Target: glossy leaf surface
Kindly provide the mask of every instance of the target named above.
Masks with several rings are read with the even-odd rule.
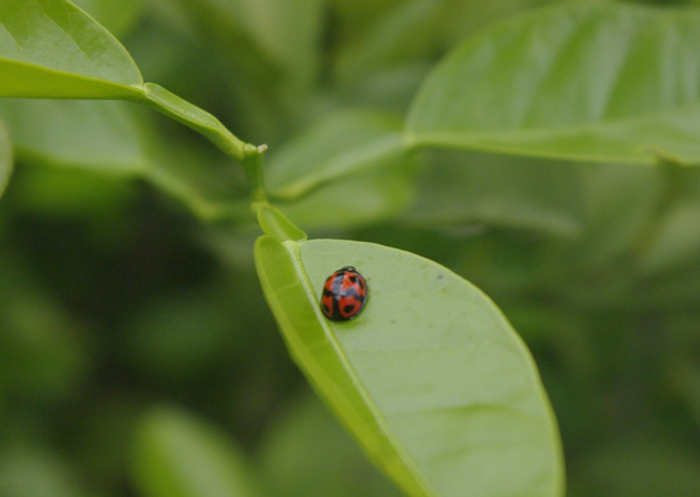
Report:
[[[476,288],[452,272],[434,262],[406,252],[372,244],[327,240],[282,243],[266,235],[256,243],[256,263],[265,294],[295,359],[315,387],[362,444],[371,459],[389,474],[410,496],[560,496],[563,492],[563,465],[556,423],[532,360],[523,343],[494,304]],[[352,321],[332,324],[321,315],[318,302],[325,277],[344,265],[353,265],[368,279],[369,295],[364,311]]]
[[[412,145],[466,148],[526,155],[584,160],[654,163],[658,157],[689,164],[700,163],[700,36],[700,11],[687,8],[658,8],[612,3],[564,3],[495,26],[472,38],[456,50],[429,76],[415,100],[407,121],[406,142]]]
[[[62,0],[4,0],[0,6],[0,72],[4,75],[0,80],[0,95],[24,97],[79,98],[121,98],[136,95],[143,82],[140,72],[124,47],[106,30],[81,10],[69,2]]]

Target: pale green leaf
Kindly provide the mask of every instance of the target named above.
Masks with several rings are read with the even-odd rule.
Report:
[[[62,167],[79,167],[112,174],[131,175],[144,170],[147,162],[136,122],[122,104],[113,102],[93,102],[62,100],[26,99],[0,99],[0,113],[10,130],[13,142],[19,156],[37,162]]]
[[[689,8],[663,8],[614,3],[563,3],[495,26],[470,39],[457,49],[429,76],[415,100],[407,120],[406,140],[409,145],[466,148],[526,155],[584,160],[653,163],[659,157],[683,163],[700,163],[700,54],[700,10]]]
[[[563,460],[555,420],[532,358],[524,345],[495,305],[480,291],[451,271],[433,262],[409,253],[373,244],[327,240],[282,243],[266,235],[256,242],[256,264],[263,289],[293,356],[310,381],[363,446],[369,457],[413,497],[558,496],[563,495]],[[352,264],[368,279],[369,297],[363,313],[350,322],[331,323],[320,313],[319,302],[324,279],[338,268]]]
[[[0,9],[0,95],[20,97],[83,98],[124,98],[137,96],[143,82],[140,72],[124,47],[106,30],[80,9],[66,0],[3,0]]]
[[[582,192],[577,180],[578,170],[574,164],[563,164],[558,161],[546,161],[491,154],[466,153],[462,151],[438,150],[431,153],[427,162],[432,165],[424,170],[418,182],[418,192],[416,201],[404,215],[405,222],[424,226],[477,224],[538,231],[562,237],[572,238],[581,234],[583,229],[581,216]]]
[[[134,446],[133,469],[134,481],[142,497],[253,497],[259,495],[252,474],[252,469],[240,450],[227,438],[226,434],[180,409],[164,406],[150,411],[143,418],[138,429]]]
[[[280,241],[299,242],[307,239],[307,235],[290,221],[277,209],[266,203],[262,203],[257,206],[257,214],[258,222],[261,228],[267,235],[271,236]]]
[[[415,191],[415,169],[411,161],[395,160],[393,164],[388,163],[377,168],[332,181],[315,189],[300,199],[284,203],[280,202],[277,206],[288,217],[307,230],[336,230],[361,227],[378,223],[399,215],[412,199]]]
[[[381,167],[396,162],[404,153],[404,148],[399,130],[401,125],[395,118],[381,113],[366,111],[345,111],[334,114],[318,123],[295,139],[276,155],[272,153],[267,178],[267,183],[272,197],[293,199],[305,194],[323,183],[357,173],[362,170]]]
[[[81,169],[100,174],[121,177],[140,177],[181,201],[204,220],[225,217],[250,217],[246,204],[242,177],[229,161],[221,162],[176,144],[161,142],[146,120],[137,120],[126,104],[118,102],[93,102],[62,100],[0,99],[0,114],[7,122],[18,158],[31,163],[61,168]]]

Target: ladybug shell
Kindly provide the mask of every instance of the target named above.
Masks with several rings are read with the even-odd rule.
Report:
[[[364,277],[357,272],[355,268],[351,266],[347,266],[336,271],[327,278],[323,288],[321,300],[321,309],[324,315],[329,319],[333,321],[344,321],[352,319],[360,313],[366,303],[367,297],[367,285]]]

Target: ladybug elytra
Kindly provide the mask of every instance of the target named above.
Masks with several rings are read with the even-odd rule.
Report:
[[[327,278],[323,288],[321,300],[321,309],[324,315],[329,319],[335,321],[344,321],[352,319],[360,313],[366,303],[367,297],[367,285],[364,277],[351,266],[346,266],[336,271]]]

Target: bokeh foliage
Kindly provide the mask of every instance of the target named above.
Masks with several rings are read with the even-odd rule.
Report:
[[[209,111],[247,142],[269,144],[270,187],[282,210],[315,237],[327,235],[377,242],[411,251],[442,263],[478,285],[496,301],[533,351],[562,428],[571,496],[687,496],[700,494],[700,171],[670,163],[651,165],[567,162],[472,152],[427,150],[407,162],[391,154],[392,136],[424,78],[451,48],[487,24],[536,5],[534,1],[306,0],[297,2],[245,0],[130,0],[117,12],[109,0],[76,1],[116,34],[136,60],[147,81],[156,81]],[[211,494],[263,487],[273,495],[398,496],[311,397],[287,355],[253,273],[252,244],[258,234],[247,208],[248,194],[242,173],[208,144],[183,127],[126,103],[0,101],[17,163],[0,208],[0,494],[11,496],[166,496],[177,492],[151,476],[163,472],[184,478],[177,491],[212,481],[222,483]],[[275,191],[276,181],[285,185],[286,165],[313,149],[334,175]],[[343,175],[345,144],[382,152],[380,160],[398,163]],[[149,453],[149,440],[176,440],[181,444],[167,453]],[[0,171],[9,154],[0,133]],[[287,198],[306,188],[310,193],[300,202]],[[188,462],[170,457],[189,450]],[[160,464],[152,473],[142,460]]]

